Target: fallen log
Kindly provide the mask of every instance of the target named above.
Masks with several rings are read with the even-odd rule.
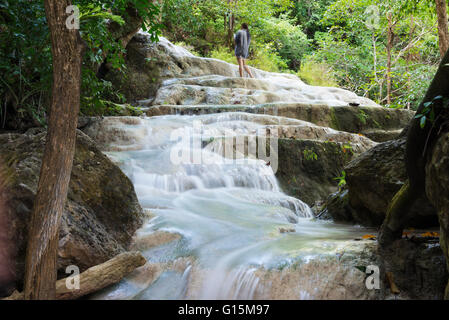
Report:
[[[90,268],[79,275],[79,289],[68,289],[72,286],[66,284],[72,284],[74,279],[73,276],[56,281],[56,300],[73,300],[98,291],[118,282],[137,268],[142,266],[147,262],[140,252],[125,252],[102,264]],[[24,298],[23,294],[16,291],[9,297],[3,300],[23,300]]]
[[[394,281],[394,277],[392,272],[386,272],[386,276],[390,287],[390,292],[395,295],[401,294],[399,289],[395,283]]]

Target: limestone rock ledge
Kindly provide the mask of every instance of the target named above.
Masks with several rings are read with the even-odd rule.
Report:
[[[135,232],[142,225],[144,214],[139,204],[132,184],[125,174],[102,153],[88,136],[78,130],[77,137],[76,150],[67,200],[63,214],[60,235],[58,258],[58,269],[60,277],[65,277],[65,266],[76,265],[83,271],[91,267],[102,263],[127,250]],[[44,131],[32,129],[25,134],[0,134],[0,156],[6,177],[6,202],[5,215],[9,226],[8,237],[14,262],[14,283],[9,283],[7,287],[20,289],[23,278],[28,229],[34,198],[36,193],[46,135]]]

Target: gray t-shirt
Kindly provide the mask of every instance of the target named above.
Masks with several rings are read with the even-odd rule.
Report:
[[[249,34],[250,33],[245,30],[240,29],[235,35],[234,38],[236,46],[235,49],[235,54],[237,57],[241,57],[245,59],[247,59],[249,54],[249,48],[251,40],[251,38]]]

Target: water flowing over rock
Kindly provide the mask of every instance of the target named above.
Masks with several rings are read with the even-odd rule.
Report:
[[[359,97],[351,92],[336,88],[319,88],[306,85],[296,76],[287,74],[271,73],[252,68],[256,80],[235,79],[239,75],[238,66],[215,59],[197,57],[181,47],[174,45],[161,36],[159,43],[152,43],[150,35],[139,31],[130,42],[127,48],[127,64],[133,67],[132,79],[145,79],[149,81],[131,81],[138,88],[128,85],[129,91],[128,96],[134,98],[148,99],[158,85],[158,80],[173,79],[164,82],[158,93],[157,101],[162,101],[165,97],[173,95],[187,100],[195,96],[204,97],[208,96],[217,101],[222,97],[226,99],[227,93],[226,89],[241,88],[239,95],[253,101],[271,102],[269,100],[281,101],[308,102],[313,101],[318,104],[321,100],[327,104],[344,105],[351,103],[357,103],[361,105],[374,106],[379,106],[368,99]],[[281,95],[276,97],[276,92]],[[220,94],[224,89],[224,95]]]
[[[127,60],[134,77],[143,79],[158,78],[157,83],[145,80],[132,85],[144,94],[131,93],[133,99],[142,98],[137,103],[145,110],[148,116],[181,115],[194,115],[201,116],[222,114],[223,121],[245,121],[265,125],[267,130],[278,130],[279,138],[296,140],[296,142],[286,142],[291,149],[283,149],[279,155],[282,165],[277,173],[283,187],[288,194],[298,197],[312,205],[336,190],[337,182],[335,178],[341,176],[343,168],[353,157],[366,151],[376,145],[375,141],[384,141],[396,137],[413,116],[413,111],[382,108],[370,100],[343,89],[311,86],[305,84],[296,75],[275,73],[252,69],[256,79],[239,78],[238,66],[214,59],[198,57],[181,47],[174,45],[164,38],[157,43],[152,43],[148,34],[140,31],[132,40],[127,49]],[[294,165],[299,160],[298,156],[310,150],[319,156],[314,166]],[[319,178],[313,174],[318,168],[320,173]],[[86,128],[92,133],[100,130]],[[94,124],[95,129],[102,124]],[[327,162],[327,168],[322,167]],[[325,144],[329,146],[326,151]]]
[[[58,252],[58,268],[60,275],[66,277],[65,266],[76,265],[83,271],[90,267],[104,262],[127,249],[131,242],[134,232],[141,226],[144,216],[142,209],[139,204],[132,184],[119,168],[97,149],[94,142],[82,132],[78,132],[76,149],[67,202],[63,213]],[[27,232],[38,181],[42,155],[45,143],[46,132],[31,130],[24,134],[0,134],[0,154],[8,173],[8,183],[6,187],[6,216],[10,225],[9,236],[14,245],[15,275],[19,286],[23,277],[25,253],[27,242]]]
[[[248,105],[155,105],[147,109],[146,114],[149,116],[172,115],[191,115],[214,114],[230,112],[239,112],[259,114],[278,116],[301,120],[320,126],[327,127],[340,131],[359,134],[362,134],[377,142],[383,142],[396,138],[412,117],[413,113],[407,110],[396,110],[384,108],[356,106],[334,107],[325,105],[311,104],[287,103],[278,102],[280,103],[272,103]],[[142,102],[145,107],[151,101]]]
[[[148,109],[147,114],[151,116],[169,114],[197,114],[227,112],[239,112],[262,113],[304,120],[322,126],[353,133],[362,133],[377,141],[383,141],[393,138],[410,120],[413,113],[407,110],[391,110],[382,108],[373,101],[343,89],[335,88],[308,86],[296,76],[291,74],[272,73],[252,68],[255,79],[239,77],[238,66],[215,59],[197,57],[181,47],[174,45],[164,38],[157,43],[152,43],[148,34],[139,32],[131,41],[127,48],[127,63],[130,70],[127,80],[121,83],[122,78],[114,80],[115,85],[126,91],[131,90],[127,95],[130,100],[137,100],[140,105]]]
[[[307,86],[296,75],[273,73],[252,69],[256,79],[238,78],[238,66],[218,60],[198,57],[163,38],[157,43],[151,43],[148,35],[140,31],[130,42],[127,49],[128,78],[114,81],[116,86],[125,91],[128,98],[142,108],[147,117],[115,117],[82,119],[82,130],[94,140],[110,159],[119,165],[134,184],[140,203],[154,214],[135,235],[133,247],[141,251],[148,263],[122,282],[92,297],[96,299],[367,299],[414,298],[406,292],[395,298],[383,284],[380,290],[367,290],[365,267],[380,264],[375,242],[361,239],[368,233],[375,234],[375,230],[315,219],[310,205],[336,191],[339,177],[347,164],[356,157],[397,136],[413,116],[411,111],[386,109],[367,99],[342,89]],[[438,296],[430,287],[440,278],[433,281],[425,281],[426,297]],[[407,273],[406,279],[417,277],[417,273]],[[431,260],[435,257],[430,253],[426,259]],[[414,293],[416,286],[412,285],[410,292]],[[432,277],[424,272],[424,279]]]

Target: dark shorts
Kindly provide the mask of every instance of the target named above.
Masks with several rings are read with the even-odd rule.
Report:
[[[246,54],[243,54],[242,50],[239,50],[241,49],[237,47],[235,50],[235,55],[237,58],[241,58],[246,59],[248,58],[248,54],[244,55]]]

